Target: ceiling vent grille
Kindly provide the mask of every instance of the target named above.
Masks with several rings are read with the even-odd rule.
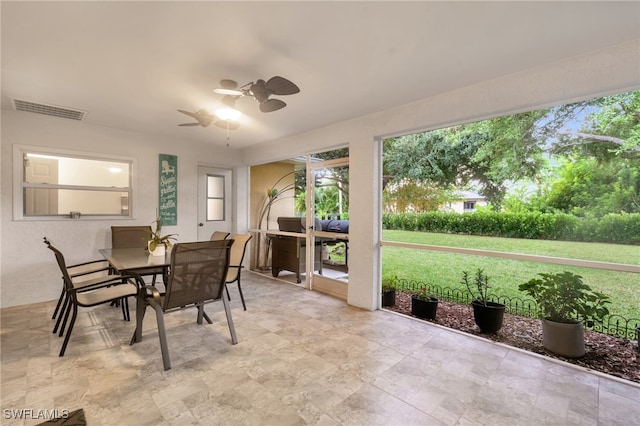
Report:
[[[86,111],[77,110],[51,105],[16,99],[12,99],[15,110],[35,113],[79,121],[83,120],[86,114]]]

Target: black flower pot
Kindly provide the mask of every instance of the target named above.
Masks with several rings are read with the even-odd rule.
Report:
[[[412,297],[411,314],[417,317],[424,319],[434,320],[436,317],[438,302],[438,298],[431,297],[427,300],[420,299],[413,296]]]
[[[482,333],[496,333],[502,326],[505,309],[505,305],[493,302],[487,302],[486,306],[479,301],[475,300],[472,303],[474,314],[474,319],[476,324],[480,329]]]
[[[395,304],[396,291],[395,290],[387,291],[382,293],[382,306],[385,307],[390,306],[394,306]]]

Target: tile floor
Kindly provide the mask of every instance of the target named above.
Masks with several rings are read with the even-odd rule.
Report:
[[[248,311],[243,311],[235,290],[231,288],[233,313],[240,344],[232,346],[221,303],[207,306],[214,325],[195,325],[195,309],[168,314],[166,321],[173,370],[163,371],[155,320],[151,311],[147,314],[142,342],[132,346],[127,345],[136,324],[122,321],[119,309],[105,306],[82,310],[65,357],[57,357],[62,340],[51,333],[54,302],[1,309],[1,425],[34,425],[44,419],[15,419],[14,410],[25,410],[23,416],[37,417],[40,410],[72,410],[83,408],[89,425],[455,425],[640,425],[640,385],[623,381],[385,311],[370,312],[346,306],[345,302],[249,272],[243,274]]]

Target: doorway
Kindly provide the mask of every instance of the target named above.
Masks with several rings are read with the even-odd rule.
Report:
[[[347,299],[348,273],[348,148],[331,151],[308,155],[252,167],[250,188],[251,224],[256,243],[252,246],[251,267],[254,271],[270,275],[279,279],[311,289],[326,292]]]

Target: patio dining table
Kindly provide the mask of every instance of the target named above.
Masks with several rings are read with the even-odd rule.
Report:
[[[166,275],[167,270],[170,265],[170,253],[169,249],[164,256],[152,256],[145,248],[106,248],[98,250],[101,254],[110,264],[115,270],[121,273],[126,272],[138,272],[145,269],[163,267],[165,272],[163,275]]]

